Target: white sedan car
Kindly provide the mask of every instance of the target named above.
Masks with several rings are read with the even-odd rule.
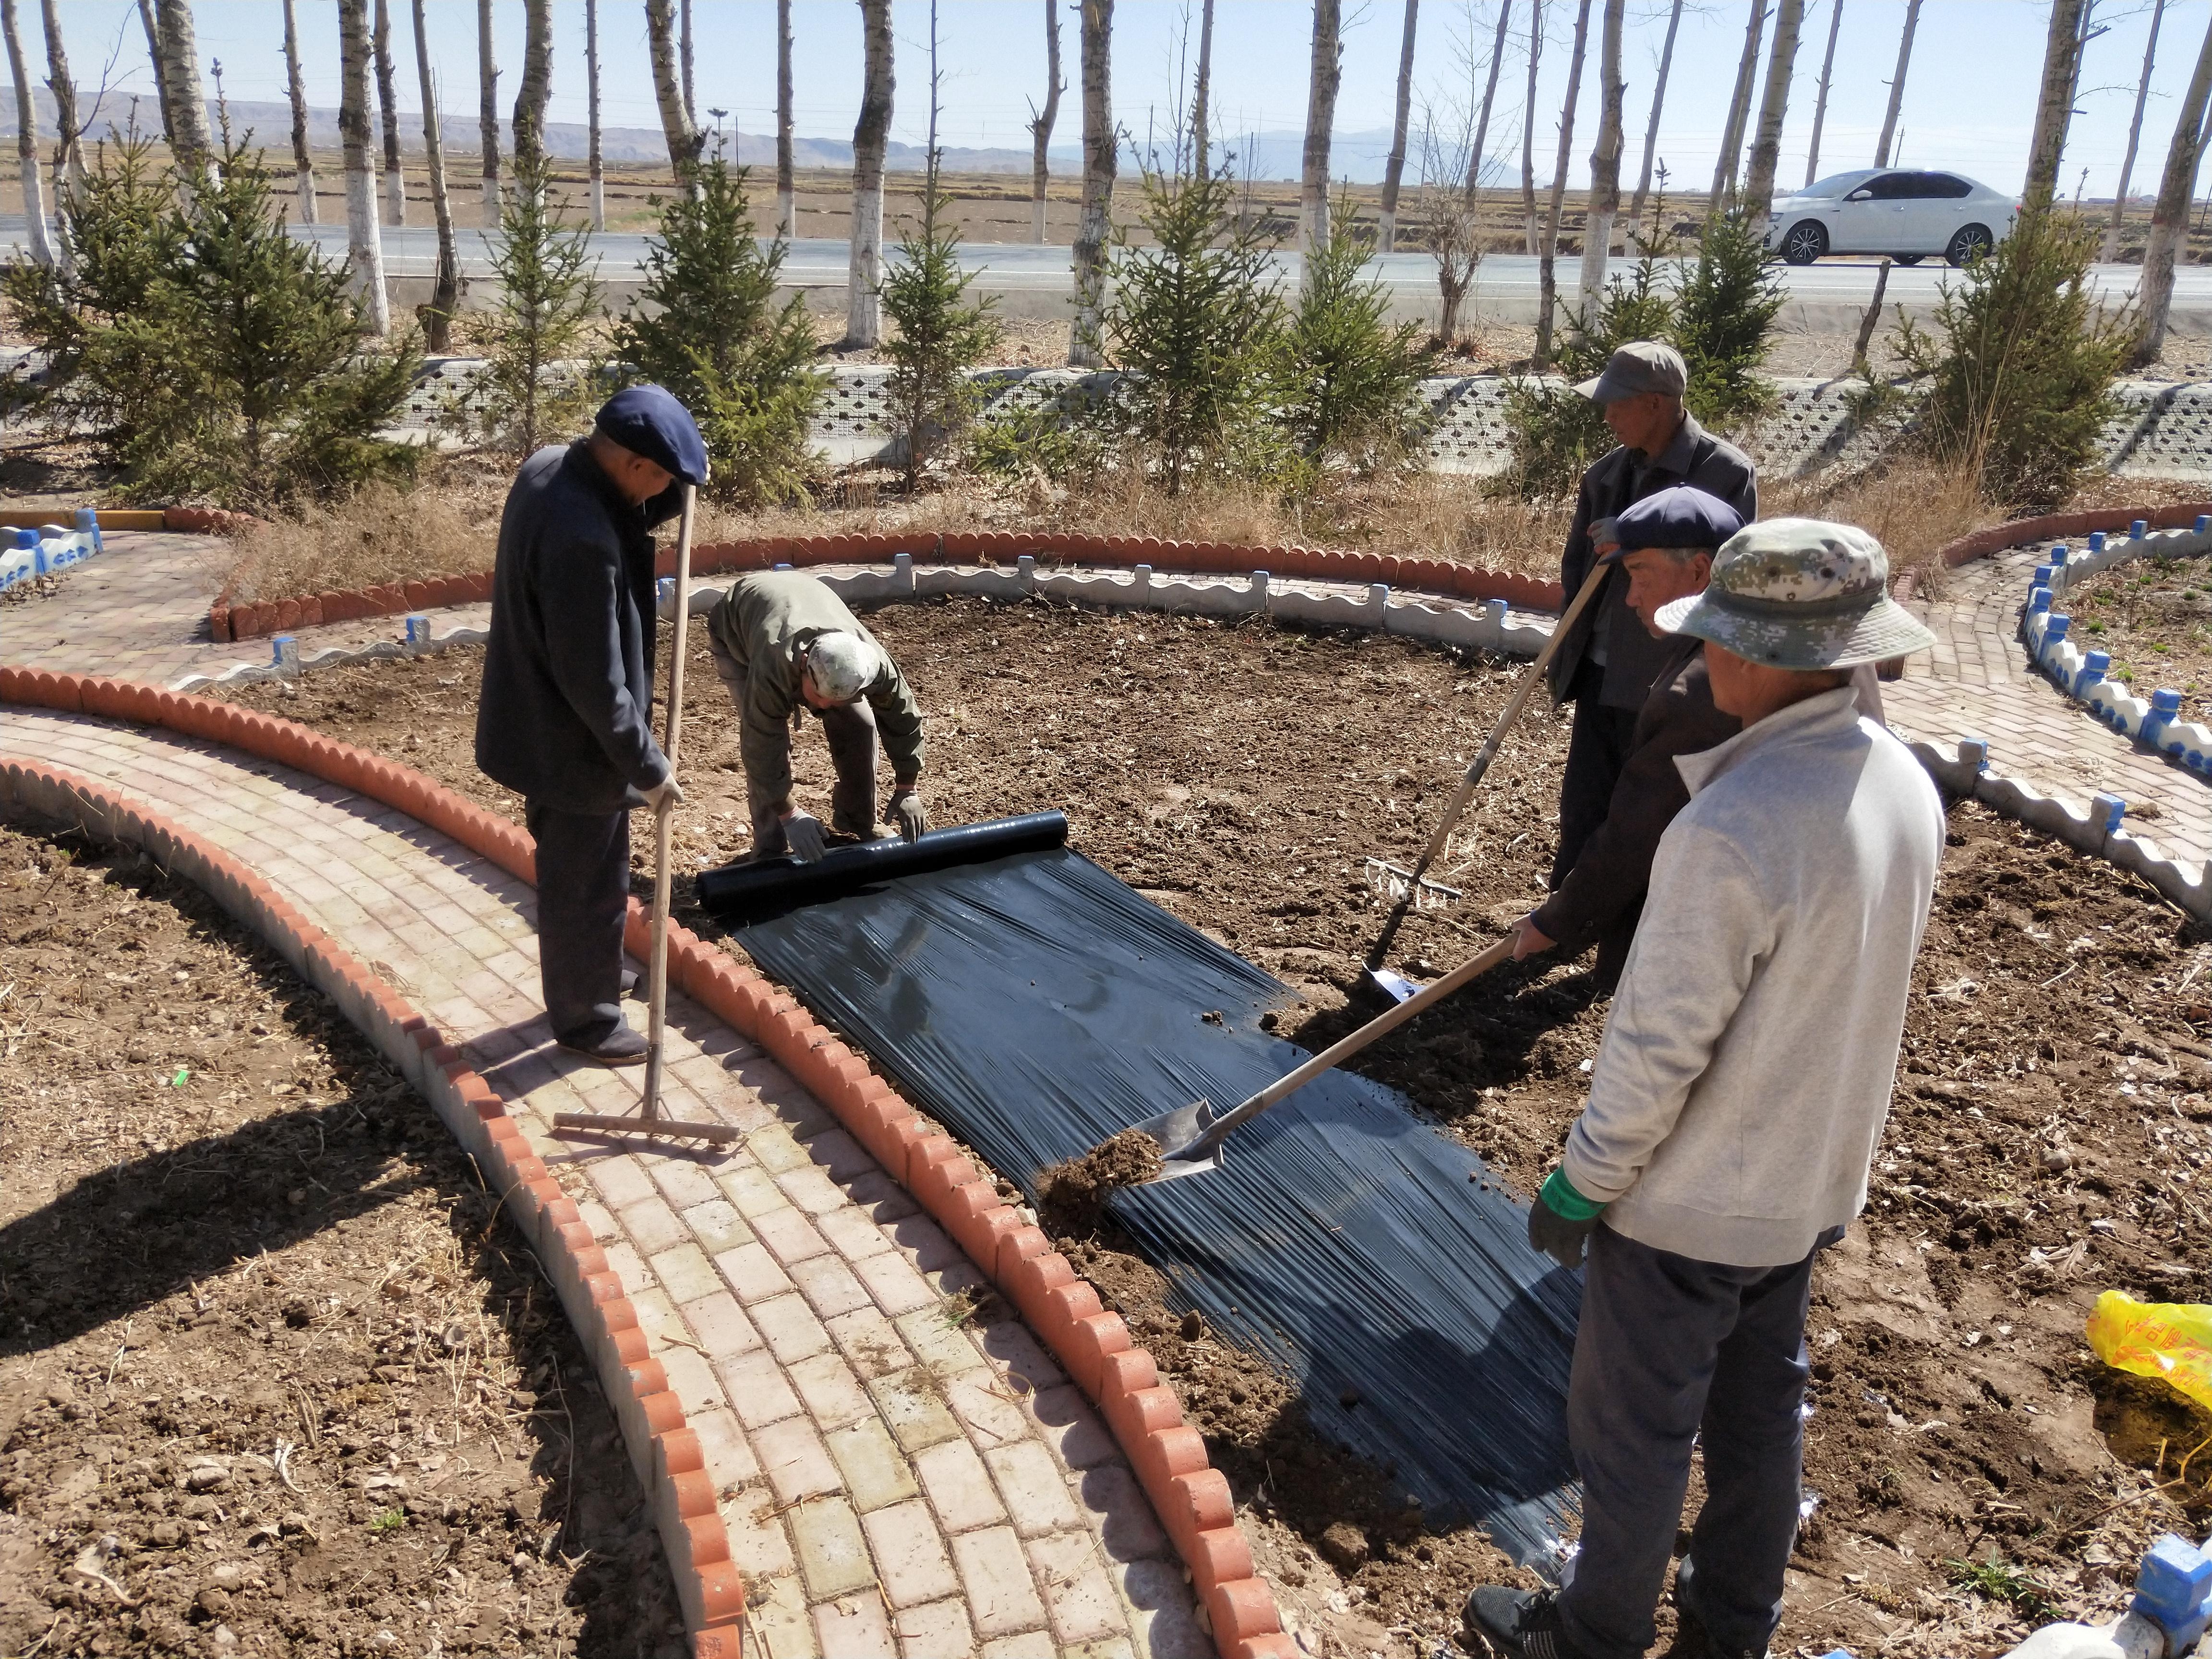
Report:
[[[1956,267],[1987,252],[2009,233],[2020,205],[2018,199],[1953,173],[1898,169],[1869,169],[1838,173],[1773,202],[1765,243],[1794,265],[1808,264],[1827,254],[1888,254],[1906,265],[1938,253]]]

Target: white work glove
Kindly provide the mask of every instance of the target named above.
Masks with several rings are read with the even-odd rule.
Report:
[[[826,851],[823,828],[818,818],[802,811],[795,812],[781,821],[789,851],[802,861],[811,862],[819,860]]]
[[[927,831],[929,826],[927,811],[918,790],[908,789],[895,794],[890,805],[890,819],[906,842],[913,842]]]
[[[660,782],[650,789],[642,792],[647,806],[657,813],[667,810],[683,802],[684,796],[672,773]]]

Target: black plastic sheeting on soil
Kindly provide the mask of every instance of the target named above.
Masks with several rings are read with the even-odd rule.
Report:
[[[1542,1562],[1571,1499],[1564,1409],[1579,1283],[1526,1244],[1525,1209],[1480,1182],[1481,1160],[1419,1118],[1397,1092],[1342,1071],[1328,1073],[1237,1134],[1215,1174],[1117,1193],[1110,1209],[1145,1259],[1169,1278],[1174,1300],[1300,1381],[1314,1426],[1393,1474],[1434,1523],[1477,1522],[1520,1561]],[[1142,1119],[1200,1097],[1233,1104],[1302,1061],[1304,1051],[1259,1029],[1261,1014],[1291,1000],[1280,983],[1146,900],[1079,854],[1058,848],[903,876],[750,923],[738,935],[753,958],[872,1057],[911,1098],[1035,1199],[1037,1173]]]

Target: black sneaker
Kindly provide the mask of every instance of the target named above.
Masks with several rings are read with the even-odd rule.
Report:
[[[1565,1638],[1555,1590],[1528,1591],[1486,1585],[1474,1591],[1464,1608],[1466,1622],[1501,1659],[1582,1659],[1582,1652]]]
[[[1673,1596],[1683,1633],[1683,1640],[1677,1644],[1678,1650],[1700,1659],[1771,1659],[1769,1650],[1730,1648],[1716,1639],[1705,1627],[1695,1605],[1695,1570],[1689,1557],[1685,1557],[1677,1563]]]
[[[556,1038],[561,1049],[612,1067],[644,1064],[650,1048],[647,1039],[626,1024],[618,1024],[605,1035],[595,1037],[582,1033]]]

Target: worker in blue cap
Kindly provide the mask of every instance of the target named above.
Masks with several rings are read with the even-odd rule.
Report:
[[[627,387],[602,406],[588,436],[539,450],[522,465],[502,512],[476,742],[478,768],[521,796],[536,856],[541,978],[548,1019],[559,1046],[608,1066],[642,1063],[648,1046],[622,1015],[623,926],[629,886],[629,812],[683,799],[650,725],[655,623],[653,529],[681,513],[684,487],[705,484],[709,471],[704,444],[694,419],[662,386]]]

